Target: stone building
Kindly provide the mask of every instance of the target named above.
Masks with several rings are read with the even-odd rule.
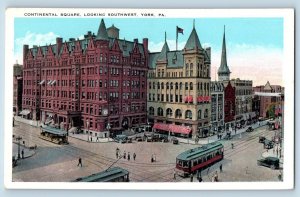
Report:
[[[216,82],[211,82],[211,87],[210,85],[211,91],[211,124],[212,128],[211,128],[214,133],[223,131],[224,129],[224,86],[222,82],[220,82],[214,81]]]
[[[63,42],[62,38],[57,38],[55,45],[42,46],[29,48],[29,45],[24,45],[23,52],[24,63],[23,96],[23,109],[29,110],[30,118],[67,130],[73,127],[80,127],[89,132],[93,135],[106,137],[110,131],[115,132],[146,123],[147,90],[146,85],[149,56],[148,51],[148,39],[144,38],[141,44],[137,39],[130,41],[123,39],[119,39],[119,29],[114,26],[107,29],[102,18],[96,35],[89,31],[81,40],[72,38]]]
[[[203,137],[207,136],[209,130],[211,115],[210,83],[211,79],[210,73],[211,67],[211,48],[203,48],[200,42],[198,35],[194,26],[184,47],[182,50],[170,51],[165,37],[165,42],[160,52],[150,53],[149,63],[148,84],[148,117],[150,122],[154,123],[153,128],[158,132],[170,133],[176,135],[182,135],[190,137],[198,136]]]
[[[22,111],[22,95],[23,77],[22,79],[23,73],[23,66],[17,63],[13,65],[13,109],[14,115],[19,115]],[[23,115],[24,111],[21,115]]]

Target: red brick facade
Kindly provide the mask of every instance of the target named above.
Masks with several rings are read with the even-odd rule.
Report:
[[[231,86],[230,80],[225,88],[224,93],[224,119],[225,123],[226,123],[230,122],[235,121],[235,88]]]
[[[57,38],[55,45],[36,47],[29,49],[28,45],[24,45],[23,53],[24,63],[23,109],[27,109],[31,111],[30,117],[35,120],[39,120],[45,123],[50,122],[58,127],[66,130],[72,127],[81,127],[85,129],[96,133],[106,131],[107,123],[111,124],[111,131],[120,130],[140,124],[146,123],[146,114],[147,94],[146,81],[148,65],[148,39],[143,39],[143,43],[138,43],[137,38],[133,41],[121,40],[117,37],[119,34],[114,31],[114,37],[109,37],[113,34],[108,33],[102,19],[97,35],[92,34],[89,31],[83,40],[76,40],[72,38],[67,42],[63,42],[61,38]]]

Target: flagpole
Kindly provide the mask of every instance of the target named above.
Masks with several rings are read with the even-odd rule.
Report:
[[[178,49],[178,26],[176,26],[176,52]]]

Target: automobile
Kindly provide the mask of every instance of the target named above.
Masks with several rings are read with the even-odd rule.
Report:
[[[154,141],[152,140],[154,139],[150,136],[147,136],[147,140],[145,141],[150,142]]]
[[[154,142],[156,142],[160,141],[160,138],[158,134],[154,134],[152,138],[153,143]]]
[[[126,142],[128,138],[126,135],[118,135],[114,138],[114,142],[115,141],[118,143],[126,143]]]
[[[259,143],[265,143],[263,142],[267,139],[263,136],[259,136]]]
[[[255,130],[252,128],[252,127],[248,127],[246,131],[247,132],[251,132]]]
[[[132,138],[129,138],[129,140],[128,138],[126,142],[128,143],[132,143]]]
[[[143,137],[139,136],[137,136],[135,140],[138,141],[144,141]]]
[[[268,167],[272,169],[279,169],[279,159],[275,157],[266,157],[266,158],[258,160],[257,159],[257,164],[260,166],[264,166]]]
[[[265,139],[264,142],[264,148],[268,149],[272,149],[274,145],[274,142],[267,139]]]
[[[174,137],[173,139],[172,137],[173,144],[179,144],[179,140],[178,139]]]

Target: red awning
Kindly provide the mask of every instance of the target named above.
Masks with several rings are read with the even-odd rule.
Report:
[[[203,97],[202,96],[198,96],[197,98],[197,102],[203,102]]]
[[[191,131],[192,130],[188,127],[179,125],[169,124],[159,123],[155,123],[153,127],[155,129],[163,130],[164,131],[168,131],[176,133],[189,134]]]

